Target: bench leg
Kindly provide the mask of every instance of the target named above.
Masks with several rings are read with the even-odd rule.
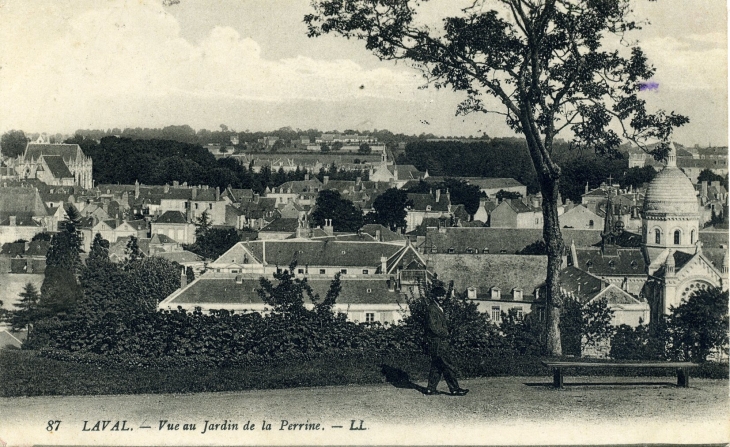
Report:
[[[563,377],[561,368],[557,367],[553,367],[553,384],[555,388],[563,388]]]
[[[678,368],[677,371],[677,386],[686,388],[689,387],[689,377],[688,370],[685,368]]]

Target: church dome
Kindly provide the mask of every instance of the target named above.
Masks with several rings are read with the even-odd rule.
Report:
[[[698,205],[696,197],[696,192],[692,183],[688,177],[676,166],[676,155],[671,150],[667,165],[650,183],[646,192],[643,209],[645,213],[654,214],[691,214],[696,215],[698,212]]]

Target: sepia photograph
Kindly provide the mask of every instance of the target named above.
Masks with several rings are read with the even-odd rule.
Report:
[[[0,447],[36,445],[726,445],[730,443],[728,129],[728,3],[717,0],[0,0],[0,327]]]

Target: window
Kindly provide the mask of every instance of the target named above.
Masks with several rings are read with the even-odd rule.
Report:
[[[470,299],[476,299],[477,297],[477,289],[473,287],[469,287],[467,290],[467,297]]]
[[[501,321],[501,311],[499,306],[493,306],[491,310],[491,318],[494,322],[498,322]]]
[[[661,242],[661,233],[659,229],[655,229],[655,242],[656,244],[660,244]]]
[[[467,248],[467,252],[468,254],[472,254],[473,253],[473,249],[471,248]]]
[[[303,274],[305,273],[304,269],[300,269],[302,268],[298,269],[297,273],[299,274]]]
[[[371,288],[367,288],[366,291],[368,294],[371,293],[372,293],[372,289]]]
[[[199,204],[198,203],[195,203],[195,208],[197,211]]]
[[[345,255],[343,254],[346,254],[346,252],[347,251],[343,250],[342,249],[341,254]]]
[[[695,230],[692,230],[691,233],[691,242],[689,243],[693,244],[695,243],[695,239],[696,235],[695,234]]]
[[[213,209],[213,205],[211,202],[209,205],[209,209],[213,210],[211,209]]]
[[[590,228],[594,227],[594,220],[589,220],[589,227],[592,227]]]
[[[437,246],[435,245],[434,244],[431,248],[431,253],[437,253],[438,249],[437,251]]]
[[[323,275],[326,274],[326,270],[324,269],[319,269],[319,274]]]
[[[489,252],[489,248],[484,248],[483,250],[483,254],[488,254]]]
[[[679,230],[675,230],[674,235],[674,241],[673,241],[675,245],[680,245],[681,233]]]
[[[363,269],[362,272],[362,274],[367,275],[369,274],[369,270],[367,269]]]
[[[535,218],[535,224],[539,224],[539,218]]]
[[[342,274],[346,275],[347,273],[347,269],[341,269],[341,274]]]
[[[454,252],[454,248],[449,248],[448,251],[449,254],[453,254]]]
[[[237,269],[233,269],[232,268],[231,273],[239,273],[239,270]]]
[[[516,313],[516,316],[518,320],[522,320],[523,318],[523,308],[521,307],[515,307],[514,309]]]
[[[427,205],[426,208],[427,213],[428,211],[432,211],[430,210],[432,209],[430,205]]]
[[[368,323],[373,323],[375,320],[375,313],[371,313],[367,312],[369,313],[365,313],[365,322]]]

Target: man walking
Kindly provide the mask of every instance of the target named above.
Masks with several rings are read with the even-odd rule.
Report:
[[[431,363],[427,388],[424,394],[429,395],[434,395],[438,394],[437,387],[442,375],[448,385],[451,395],[458,396],[465,396],[469,390],[460,388],[456,378],[455,371],[450,358],[448,339],[449,333],[445,313],[435,298],[427,295],[426,336]]]

